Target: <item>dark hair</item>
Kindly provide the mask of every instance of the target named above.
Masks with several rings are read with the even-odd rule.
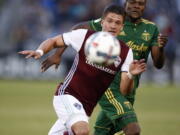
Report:
[[[102,18],[105,18],[106,17],[108,13],[114,13],[120,15],[122,15],[124,20],[125,16],[125,13],[124,8],[120,6],[117,4],[114,3],[109,5],[104,9],[102,16]]]

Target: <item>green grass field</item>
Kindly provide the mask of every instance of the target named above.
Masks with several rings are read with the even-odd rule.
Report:
[[[53,95],[56,87],[59,81],[24,81],[4,80],[0,80],[0,135],[46,135],[52,125],[56,121],[56,116],[52,104]],[[135,109],[137,113],[142,130],[142,135],[179,135],[180,123],[180,87],[161,86],[147,85],[143,85],[138,89],[135,106]],[[97,113],[93,113],[90,122],[92,128]],[[94,110],[97,112],[99,108],[98,107]]]

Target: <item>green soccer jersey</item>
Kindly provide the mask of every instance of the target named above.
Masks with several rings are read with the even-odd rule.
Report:
[[[123,30],[121,31],[117,37],[119,39],[123,41],[131,48],[132,48],[133,52],[134,59],[140,59],[144,58],[146,61],[147,63],[148,56],[150,52],[152,46],[158,46],[157,39],[159,32],[157,27],[154,23],[142,18],[138,24],[135,24],[128,21],[125,21]],[[101,19],[96,19],[98,20],[93,20],[89,22],[90,26],[93,30],[100,31],[102,30],[101,24],[100,23]],[[126,97],[129,99],[132,98],[133,101],[134,99],[134,97],[137,86],[138,88],[140,76],[136,76],[134,81],[135,83],[133,93],[132,93]],[[118,89],[119,87],[119,75],[118,75],[113,82],[110,87]]]

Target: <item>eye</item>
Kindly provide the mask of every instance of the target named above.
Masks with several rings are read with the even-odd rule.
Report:
[[[107,19],[107,22],[110,23],[112,22],[112,19]]]
[[[121,25],[122,23],[119,21],[116,22],[117,25]]]
[[[140,7],[141,6],[144,6],[146,4],[143,2],[139,2]]]
[[[135,4],[137,2],[133,1],[129,1],[129,4]]]

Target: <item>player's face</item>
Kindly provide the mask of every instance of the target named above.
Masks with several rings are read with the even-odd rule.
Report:
[[[142,15],[144,11],[146,4],[146,0],[126,0],[125,7],[126,15],[133,19],[139,19]]]
[[[102,27],[102,31],[110,32],[113,36],[117,36],[119,34],[123,27],[123,16],[121,15],[119,15],[115,13],[109,13],[102,19],[101,23]]]

